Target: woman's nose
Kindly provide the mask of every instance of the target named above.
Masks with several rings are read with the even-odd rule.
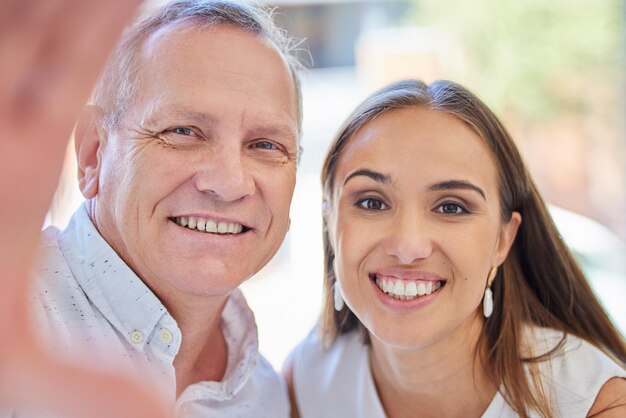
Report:
[[[411,264],[416,261],[427,258],[432,254],[433,248],[433,242],[428,221],[424,216],[420,216],[417,212],[410,211],[404,211],[393,217],[392,221],[389,225],[388,235],[384,243],[384,250],[390,255],[394,257],[402,264]]]

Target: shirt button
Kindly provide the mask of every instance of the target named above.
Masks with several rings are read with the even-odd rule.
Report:
[[[173,340],[173,336],[171,332],[169,330],[165,329],[161,329],[159,335],[162,342],[166,344],[170,344]]]
[[[135,330],[131,332],[130,337],[130,338],[132,342],[137,344],[142,342],[143,340],[143,335],[140,331],[136,330]]]

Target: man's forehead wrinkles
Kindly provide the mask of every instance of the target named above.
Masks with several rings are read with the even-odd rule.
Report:
[[[157,123],[164,120],[172,121],[178,119],[182,122],[187,121],[187,122],[192,121],[199,124],[208,125],[214,125],[218,122],[217,118],[207,113],[197,111],[183,106],[173,105],[165,105],[163,106],[158,106],[150,108],[143,116],[141,121],[148,123]]]

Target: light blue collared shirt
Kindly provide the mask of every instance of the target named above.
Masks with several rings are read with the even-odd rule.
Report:
[[[200,382],[190,386],[175,400],[176,380],[173,362],[181,344],[182,336],[176,322],[160,301],[143,282],[125,263],[99,234],[83,205],[75,214],[64,232],[52,227],[45,229],[42,237],[40,266],[36,271],[36,287],[33,297],[36,326],[44,343],[55,354],[81,363],[92,368],[118,369],[150,380],[173,407],[178,417],[265,417],[272,418],[289,416],[289,406],[284,383],[271,366],[258,352],[258,336],[253,314],[240,291],[236,290],[229,299],[222,314],[222,328],[228,349],[228,362],[224,379],[220,382]],[[16,414],[20,417],[32,416]]]

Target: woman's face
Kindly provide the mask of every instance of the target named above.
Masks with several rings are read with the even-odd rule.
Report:
[[[500,211],[496,165],[486,144],[471,127],[452,115],[422,108],[406,108],[385,113],[368,123],[351,138],[338,161],[331,205],[327,214],[331,244],[335,252],[335,269],[346,303],[371,333],[387,345],[409,348],[425,347],[450,336],[472,329],[482,318],[481,304],[489,271],[503,262],[513,241],[521,217],[516,212],[509,223],[503,224]]]

